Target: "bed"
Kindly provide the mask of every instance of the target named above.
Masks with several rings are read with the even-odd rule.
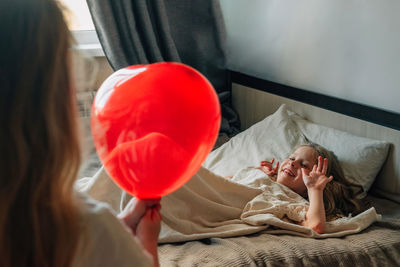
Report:
[[[304,141],[297,136],[305,137],[309,140],[322,144],[336,153],[346,172],[364,189],[360,196],[368,200],[382,217],[367,228],[353,234],[347,234],[340,237],[312,238],[280,232],[257,231],[255,233],[230,237],[209,237],[186,241],[162,242],[159,247],[160,266],[365,266],[400,266],[400,173],[400,134],[399,129],[400,115],[348,102],[261,80],[238,73],[233,73],[232,96],[232,104],[239,114],[243,131],[230,139],[222,136],[217,146],[202,166],[222,176],[233,174],[239,166],[255,166],[260,158],[267,159],[273,157],[281,159],[295,146]],[[95,198],[107,202],[118,212],[130,198],[116,187],[103,170],[95,174],[95,170],[101,166],[90,143],[90,135],[86,135],[88,158],[80,176],[89,176],[78,180],[79,188]],[[280,146],[273,145],[277,141],[273,138],[281,131],[287,131],[286,140],[279,140]],[[88,128],[88,118],[83,122]],[[272,149],[263,149],[272,146]]]

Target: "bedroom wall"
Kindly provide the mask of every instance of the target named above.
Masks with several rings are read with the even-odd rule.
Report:
[[[323,1],[319,0],[288,1],[272,0],[262,0],[242,1],[220,0],[227,31],[227,48],[228,68],[250,75],[319,93],[395,112],[400,113],[400,54],[400,0],[366,0],[362,1],[348,0]]]

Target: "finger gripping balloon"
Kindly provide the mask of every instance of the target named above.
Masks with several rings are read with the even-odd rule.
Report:
[[[218,133],[221,119],[219,101],[214,89],[208,80],[197,71],[190,67],[179,63],[157,63],[149,65],[140,65],[128,67],[120,70],[111,75],[102,85],[96,95],[92,108],[91,126],[94,143],[100,159],[116,184],[129,193],[143,199],[156,198],[166,195],[176,190],[189,180],[198,170],[215,143]]]

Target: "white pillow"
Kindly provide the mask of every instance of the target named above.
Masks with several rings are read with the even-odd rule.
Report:
[[[389,150],[390,144],[387,142],[356,136],[349,133],[338,130],[307,121],[298,115],[294,113],[291,117],[298,127],[307,139],[324,147],[329,150],[334,152],[337,157],[346,177],[349,181],[362,186],[363,190],[362,196],[365,196],[373,183],[378,173],[386,159]]]
[[[225,176],[233,175],[239,170],[245,167],[252,166],[258,166],[261,160],[269,160],[273,158],[282,162],[293,150],[297,145],[304,144],[308,140],[321,145],[329,150],[334,152],[338,159],[348,180],[362,186],[364,192],[362,196],[368,191],[387,156],[389,148],[389,143],[356,136],[348,133],[307,121],[295,113],[287,109],[286,105],[282,105],[276,112],[234,137],[229,141],[217,149],[211,152],[204,163],[203,166],[220,175]]]
[[[243,168],[251,166],[259,166],[260,160],[268,160],[273,158],[280,161],[286,158],[295,146],[306,142],[305,138],[299,130],[296,124],[291,120],[286,108],[286,106],[281,106],[275,113],[267,117],[234,137],[217,149],[211,152],[203,164],[203,166],[220,175],[225,176],[233,175],[238,171]]]

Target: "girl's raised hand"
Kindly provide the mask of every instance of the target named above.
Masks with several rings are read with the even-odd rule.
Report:
[[[302,176],[304,183],[309,191],[311,189],[321,190],[321,191],[325,188],[326,184],[332,180],[334,176],[327,177],[326,174],[328,166],[328,159],[326,158],[323,159],[320,155],[318,158],[318,165],[314,165],[312,171],[307,175],[304,168],[302,168]]]
[[[256,169],[260,169],[261,170],[269,176],[275,176],[277,173],[279,166],[279,161],[277,161],[275,167],[273,165],[274,161],[274,157],[271,161],[261,161],[259,167],[256,167]]]

